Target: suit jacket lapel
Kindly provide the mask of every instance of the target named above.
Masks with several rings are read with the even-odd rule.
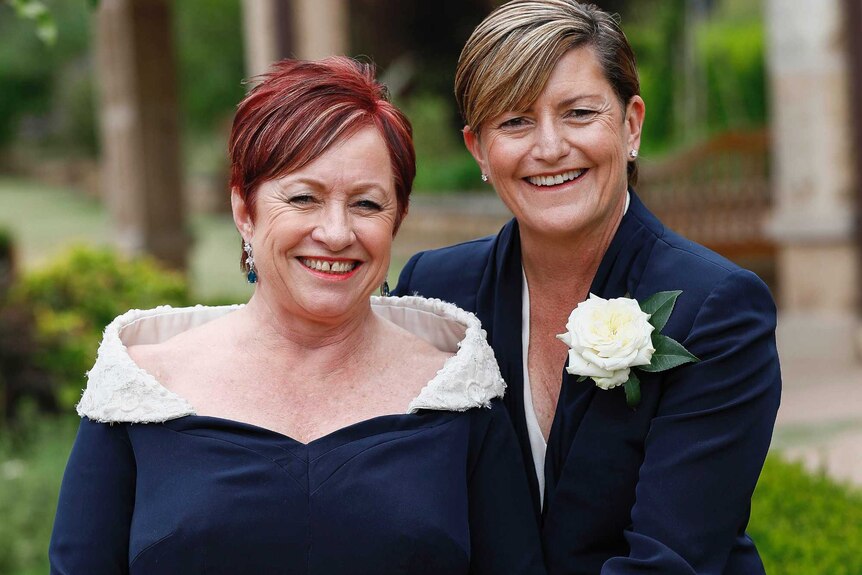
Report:
[[[643,224],[644,218],[654,219],[630,189],[631,199],[629,208],[603,257],[590,288],[590,293],[606,299],[634,295],[647,259],[643,250],[652,248],[649,238],[652,234]],[[555,491],[581,423],[596,395],[596,386],[589,380],[578,383],[578,376],[570,375],[563,369],[560,395],[548,442],[545,467],[545,508],[553,501]]]
[[[487,333],[488,339],[494,350],[502,375],[508,386],[504,400],[518,438],[537,516],[541,513],[538,481],[535,475],[524,406],[522,343],[522,269],[518,223],[513,219],[504,226],[496,238],[488,264],[478,290],[476,313]]]

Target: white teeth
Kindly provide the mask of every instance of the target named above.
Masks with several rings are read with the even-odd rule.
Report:
[[[531,176],[526,179],[532,184],[539,186],[547,186],[558,185],[576,178],[580,176],[585,170],[573,170],[564,173],[551,176]]]
[[[307,267],[319,271],[331,273],[346,273],[353,270],[357,264],[356,262],[332,262],[321,260],[306,258],[302,258],[301,261]]]

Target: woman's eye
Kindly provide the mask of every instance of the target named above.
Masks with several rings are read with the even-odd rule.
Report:
[[[379,211],[383,208],[378,203],[372,200],[364,199],[356,202],[355,205],[360,208],[373,211]]]
[[[515,117],[506,120],[501,123],[499,127],[502,128],[515,128],[524,126],[527,122],[526,118],[520,117]]]
[[[569,112],[570,116],[580,120],[592,118],[596,113],[594,110],[586,109],[574,109]]]
[[[302,194],[294,196],[289,198],[289,203],[297,205],[306,205],[312,203],[314,200],[313,196],[306,194]]]

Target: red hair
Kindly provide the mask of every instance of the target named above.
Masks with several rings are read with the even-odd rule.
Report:
[[[282,177],[314,161],[335,143],[349,137],[364,127],[373,126],[378,130],[388,149],[393,174],[397,205],[395,231],[406,213],[415,172],[415,154],[412,141],[412,129],[408,120],[389,100],[386,87],[376,81],[373,66],[345,57],[331,57],[320,61],[284,60],[275,63],[270,70],[239,104],[233,123],[229,143],[229,156],[231,164],[230,186],[239,192],[249,211],[253,215],[257,188],[264,182]]]

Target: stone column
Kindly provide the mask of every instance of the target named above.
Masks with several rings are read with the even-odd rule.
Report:
[[[778,266],[780,293],[779,343],[784,356],[796,359],[826,359],[832,361],[854,361],[857,353],[854,342],[859,321],[857,303],[860,276],[858,250],[854,237],[854,222],[856,174],[853,159],[848,52],[842,0],[768,0],[766,20],[769,34],[768,55],[772,92],[773,178],[775,209],[769,228],[780,245]]]
[[[273,61],[287,57],[293,57],[305,59],[318,59],[337,54],[347,54],[349,49],[348,0],[242,0],[246,69],[249,77],[264,73]]]
[[[303,59],[319,59],[334,55],[346,55],[349,49],[348,12],[348,5],[347,0],[293,0],[294,30],[296,41],[296,56]]]
[[[185,225],[185,204],[182,187],[176,70],[170,1],[166,0],[100,0],[97,15],[97,58],[100,98],[104,198],[113,218],[117,246],[127,254],[149,253],[172,267],[185,270],[189,240]]]
[[[284,0],[242,0],[242,7],[246,73],[249,78],[266,72],[271,63],[287,55],[281,53],[280,46],[279,3]]]

